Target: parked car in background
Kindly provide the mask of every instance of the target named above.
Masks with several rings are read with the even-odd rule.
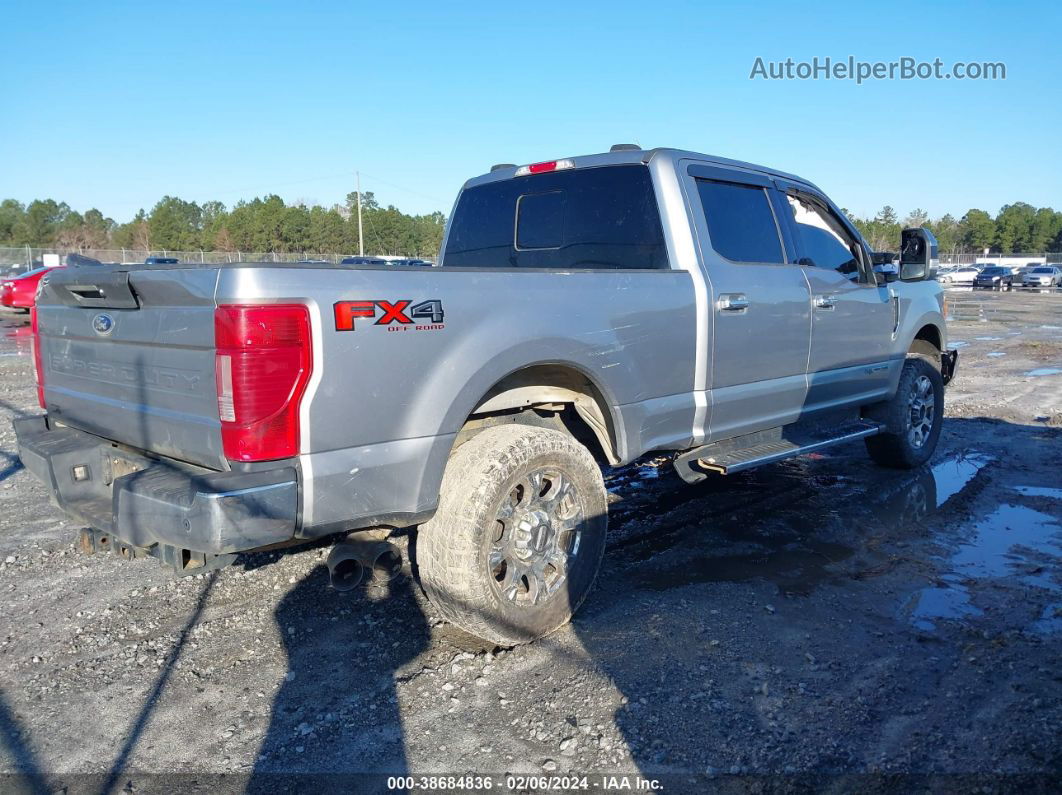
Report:
[[[1003,266],[990,266],[981,271],[976,277],[973,283],[974,288],[982,288],[1010,290],[1016,277],[1014,268]]]
[[[3,272],[0,276],[3,279],[12,279],[24,275],[36,266],[33,264],[15,263],[5,267]],[[36,267],[40,267],[38,264]]]
[[[348,257],[341,260],[340,264],[345,265],[368,265],[385,266],[389,264],[387,260],[381,258],[368,256],[357,256],[355,257]]]
[[[1062,285],[1062,269],[1056,266],[1040,266],[1030,269],[1022,275],[1022,284],[1025,286],[1041,287],[1045,286],[1049,287],[1053,287]]]
[[[144,264],[149,265],[162,265],[179,264],[179,258],[149,256],[144,260]]]
[[[980,269],[975,266],[969,265],[965,265],[950,270],[946,272],[938,272],[937,280],[944,284],[972,284],[980,272]]]
[[[63,269],[63,265],[56,267],[43,267],[36,269],[17,277],[3,281],[0,285],[0,304],[7,307],[28,310],[34,306],[39,283],[46,273]]]

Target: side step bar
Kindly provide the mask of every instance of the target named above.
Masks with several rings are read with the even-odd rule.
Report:
[[[736,448],[733,444],[715,443],[692,449],[677,456],[674,462],[675,469],[686,482],[695,483],[704,480],[709,473],[730,474],[762,465],[806,454],[835,445],[864,438],[878,434],[883,429],[880,424],[863,421],[846,423],[830,430],[828,436],[811,433],[795,434],[793,439],[779,438]]]

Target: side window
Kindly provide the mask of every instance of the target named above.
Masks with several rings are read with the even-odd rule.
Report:
[[[702,179],[697,179],[697,186],[713,249],[731,261],[740,262],[781,263],[785,262],[778,227],[764,187]]]
[[[793,213],[793,218],[803,253],[800,264],[836,270],[854,281],[860,280],[859,263],[856,252],[858,244],[850,235],[838,219],[820,205],[800,196],[787,195],[788,204]]]

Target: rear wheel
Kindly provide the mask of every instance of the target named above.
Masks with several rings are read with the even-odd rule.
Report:
[[[884,424],[884,431],[865,440],[866,447],[871,458],[879,465],[894,468],[909,469],[922,465],[932,456],[939,438],[943,417],[944,386],[940,368],[940,355],[936,347],[917,342],[904,364],[897,391],[893,398],[868,410],[865,415]]]
[[[537,427],[509,425],[486,429],[460,447],[451,457],[444,476],[438,511],[417,533],[417,559],[423,589],[446,619],[474,635],[503,646],[525,643],[545,635],[568,622],[593,585],[601,561],[607,525],[607,501],[601,471],[590,452],[567,433]]]

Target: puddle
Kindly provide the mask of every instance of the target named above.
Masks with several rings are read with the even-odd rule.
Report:
[[[1026,372],[1025,375],[1031,377],[1038,377],[1062,374],[1062,368],[1052,367],[1046,367],[1044,368],[1039,368]]]
[[[1031,628],[1036,632],[1042,634],[1051,634],[1062,631],[1062,602],[1056,602],[1047,605],[1037,620],[1032,624]]]
[[[949,344],[949,349],[957,349],[968,345],[967,341],[959,340],[951,340]]]
[[[970,537],[958,544],[951,556],[944,561],[945,570],[935,585],[924,589],[915,596],[910,620],[922,630],[935,630],[936,621],[980,616],[984,612],[973,604],[970,586],[983,581],[1006,577],[1009,581],[1062,594],[1062,587],[1052,579],[1049,568],[1043,565],[1043,558],[1050,558],[1054,568],[1062,564],[1062,525],[1052,516],[1021,505],[1004,504],[974,526]]]
[[[998,341],[1002,339],[1001,337],[993,336],[983,336],[974,338],[979,341]]]
[[[994,358],[1003,357],[1007,355],[1005,352],[994,351],[987,353],[987,356]]]
[[[1015,491],[1024,496],[1041,497],[1046,497],[1056,499],[1062,499],[1062,488],[1023,486],[1016,486]]]
[[[978,473],[981,469],[994,460],[991,456],[976,453],[951,457],[931,467],[931,471],[936,491],[935,507],[940,508],[949,499],[963,490]]]

